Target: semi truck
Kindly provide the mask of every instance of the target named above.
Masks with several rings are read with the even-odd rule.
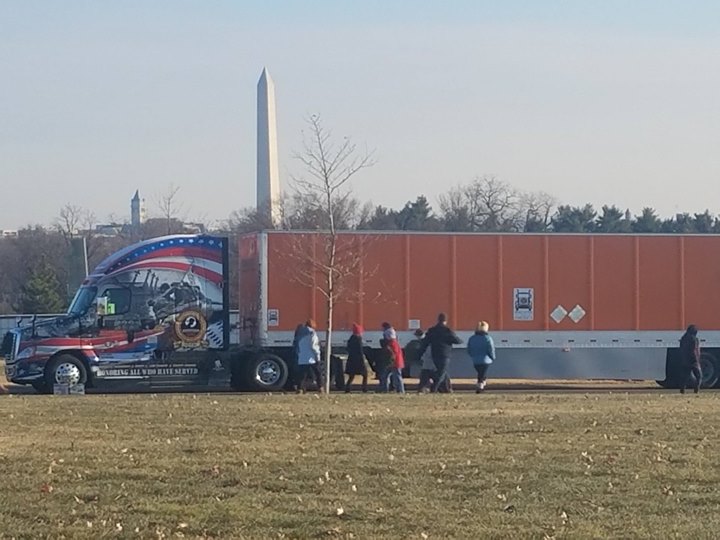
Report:
[[[430,327],[442,311],[465,344],[480,320],[489,321],[498,356],[492,368],[494,377],[550,379],[649,379],[669,388],[678,385],[681,369],[678,346],[684,328],[691,323],[701,328],[703,387],[714,387],[720,375],[720,325],[716,314],[720,299],[720,235],[539,234],[368,232],[339,232],[335,247],[345,255],[344,271],[338,273],[332,342],[323,344],[340,357],[354,322],[365,326],[365,346],[377,348],[384,321],[394,325],[402,346],[411,341],[416,330]],[[310,318],[318,320],[322,337],[327,313],[323,290],[327,269],[323,261],[330,236],[322,232],[266,231],[238,236],[231,251],[229,238],[209,235],[176,235],[143,241],[109,256],[84,280],[66,314],[27,321],[4,334],[3,347],[7,380],[47,393],[57,384],[162,388],[211,387],[276,391],[286,387],[294,359],[293,340],[297,325]],[[471,376],[472,367],[461,344],[454,351],[450,374],[455,377]],[[238,303],[230,310],[231,288]]]

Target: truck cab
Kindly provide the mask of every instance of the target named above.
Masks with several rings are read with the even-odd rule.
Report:
[[[66,314],[41,322],[33,321],[8,332],[3,340],[3,352],[6,358],[6,377],[11,382],[33,386],[37,391],[48,392],[57,384],[95,384],[112,381],[133,381],[166,378],[187,382],[206,375],[208,362],[217,368],[213,351],[226,350],[228,342],[227,239],[205,235],[175,235],[140,242],[112,255],[99,264],[78,290]]]

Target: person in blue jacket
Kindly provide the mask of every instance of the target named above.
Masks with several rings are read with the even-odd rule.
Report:
[[[478,323],[476,331],[473,336],[469,339],[467,349],[469,355],[477,372],[477,380],[476,393],[482,393],[485,389],[488,369],[495,359],[495,348],[493,340],[489,333],[489,325],[485,320]]]

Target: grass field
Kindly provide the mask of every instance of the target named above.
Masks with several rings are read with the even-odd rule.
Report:
[[[720,469],[718,465],[720,393],[684,396],[659,391],[655,393],[428,395],[334,395],[328,398],[311,395],[208,395],[0,396],[0,537],[56,537],[377,538],[456,538],[715,537],[720,525]]]

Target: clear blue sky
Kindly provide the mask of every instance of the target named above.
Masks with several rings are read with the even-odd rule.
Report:
[[[99,218],[128,219],[130,197],[138,187],[154,213],[154,198],[172,182],[180,187],[189,218],[225,219],[232,210],[253,204],[255,176],[255,85],[263,66],[267,66],[276,83],[282,178],[298,169],[291,153],[299,149],[304,116],[319,112],[334,132],[376,149],[377,165],[357,177],[354,188],[360,198],[396,207],[422,193],[435,202],[439,194],[478,175],[493,174],[523,190],[545,190],[566,203],[617,204],[638,213],[643,206],[655,206],[664,216],[683,210],[720,212],[720,3],[708,1],[617,0],[575,1],[270,1],[61,1],[4,0],[0,5],[0,181],[3,202],[0,229],[51,222],[66,201],[93,209]]]

